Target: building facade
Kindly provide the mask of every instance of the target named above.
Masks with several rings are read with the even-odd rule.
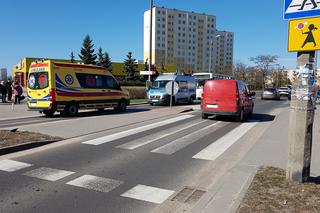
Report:
[[[228,75],[233,75],[233,52],[234,46],[233,48],[234,40],[234,33],[230,32],[222,31],[217,31],[217,35],[216,37],[217,41],[215,48],[216,48],[215,63],[215,72]]]
[[[1,68],[0,71],[0,79],[3,81],[7,81],[8,77],[8,73],[6,68]]]
[[[205,72],[216,72],[217,68],[220,68],[221,64],[230,66],[229,58],[233,59],[233,33],[223,32],[216,31],[216,18],[215,16],[191,12],[182,11],[173,9],[154,7],[153,12],[152,39],[152,63],[157,66],[167,65],[176,66],[178,71],[182,71],[186,73]],[[150,21],[150,9],[144,13],[144,61],[149,58]],[[228,62],[224,61],[228,58]],[[219,48],[216,47],[220,44]],[[232,47],[230,48],[230,42]]]

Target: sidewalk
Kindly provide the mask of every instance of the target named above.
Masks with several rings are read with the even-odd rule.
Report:
[[[242,199],[245,195],[257,170],[261,166],[271,166],[286,169],[288,152],[288,136],[289,110],[285,109],[278,115],[274,121],[259,139],[257,143],[256,143],[239,163],[230,170],[228,172],[225,177],[218,181],[218,183],[210,190],[211,197],[206,199],[206,204],[202,204],[203,208],[198,212],[210,213],[215,212],[236,212],[237,209]],[[316,110],[314,123],[313,136],[313,148],[312,152],[311,175],[312,177],[316,177],[320,176],[320,157],[318,153],[320,149],[320,108],[318,105],[318,110]],[[193,212],[199,211],[199,208],[194,211]]]
[[[32,111],[28,111],[27,104],[26,106],[26,101],[24,101],[19,104],[12,105],[12,103],[0,103],[0,123],[1,121],[2,120],[11,119],[25,117],[32,117],[41,115],[38,113],[40,112]]]
[[[99,114],[94,114],[76,117],[75,118],[51,120],[48,117],[48,122],[44,123],[43,122],[25,126],[19,126],[19,131],[27,131],[36,132],[40,133],[64,138],[68,138],[81,136],[91,134],[106,134],[105,131],[112,131],[116,128],[127,128],[141,125],[141,122],[150,123],[155,122],[155,119],[161,119],[161,118],[174,116],[180,113],[185,112],[191,110],[187,108],[179,106],[176,106],[171,109],[171,111],[169,107],[162,108],[150,109],[142,107],[136,107],[130,108],[127,112],[121,113],[116,113],[111,109],[107,110],[103,113]],[[23,109],[20,111],[23,112]]]

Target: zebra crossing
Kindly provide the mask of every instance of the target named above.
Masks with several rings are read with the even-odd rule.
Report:
[[[107,193],[117,188],[125,182],[123,181],[104,177],[100,177],[88,174],[78,176],[76,172],[57,169],[55,168],[40,167],[25,172],[20,175],[29,177],[46,181],[53,182],[63,179],[72,175],[78,177],[75,177],[70,181],[63,183],[71,187],[76,187],[96,192]],[[176,191],[167,189],[144,185],[143,184],[139,184],[118,195],[130,199],[139,200],[156,204],[160,204],[166,200]],[[1,176],[1,171],[10,173],[15,172],[29,168],[34,165],[18,161],[6,159],[4,160],[0,160],[0,174]]]
[[[216,121],[208,120],[201,120],[194,115],[184,115],[142,126],[128,130],[81,142],[83,146],[100,146],[117,140],[117,143],[111,145],[116,149],[126,150],[133,152],[137,149],[147,147],[148,152],[166,156],[173,155],[178,152],[202,139],[202,138],[214,133],[230,124],[231,122]],[[27,177],[44,181],[53,182],[58,181],[68,187],[73,187],[77,189],[92,191],[100,193],[108,193],[126,184],[124,180],[117,180],[110,177],[100,177],[89,174],[82,174],[76,171],[69,171],[56,168],[41,167],[35,168],[37,166],[32,164],[8,159],[0,160],[0,175],[4,172],[18,174]],[[214,161],[233,145],[257,124],[257,122],[247,122],[236,126],[235,128],[225,135],[213,141],[206,141],[210,142],[208,146],[197,152],[194,156],[190,156],[191,159]],[[138,184],[131,188],[129,186],[123,191],[119,193],[120,197],[148,202],[156,204],[160,204],[175,194],[174,190],[166,188],[159,188],[155,186],[145,185],[143,182]],[[143,136],[137,139],[136,134],[146,133]],[[121,139],[126,139],[124,144]],[[150,150],[149,145],[152,145]]]
[[[193,115],[184,115],[181,116],[154,123],[128,130],[112,134],[102,137],[82,142],[82,144],[89,145],[100,145],[119,140],[120,145],[115,145],[114,148],[121,149],[130,150],[132,151],[139,148],[146,147],[151,144],[157,146],[157,142],[165,142],[167,143],[149,151],[155,153],[163,155],[172,155],[177,152],[196,142],[202,138],[219,130],[231,123],[232,122],[227,122],[207,120],[199,120]],[[211,141],[211,144],[190,158],[194,159],[208,160],[211,161],[215,160],[234,144],[257,124],[257,122],[253,121],[246,123],[242,123],[230,132],[215,141]],[[130,140],[130,137],[138,134],[145,133],[150,130],[154,130],[154,133],[149,133],[144,136]],[[179,122],[180,123],[166,129],[157,131],[157,128],[166,126],[170,124],[174,124]],[[183,136],[175,139],[167,139],[180,134],[184,134]],[[126,137],[129,137],[129,142],[124,143],[120,140]],[[187,121],[181,124],[185,119]]]

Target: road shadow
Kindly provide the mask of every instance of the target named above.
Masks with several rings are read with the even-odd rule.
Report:
[[[135,113],[142,112],[150,111],[152,109],[144,108],[129,108],[124,112],[116,112],[115,110],[111,109],[106,109],[102,111],[95,110],[91,111],[83,111],[85,112],[80,111],[77,116],[72,117],[70,116],[58,114],[54,114],[51,118],[74,118],[74,119],[82,117],[90,117],[99,116],[114,115],[118,115],[116,114],[122,115]]]
[[[252,116],[249,117],[244,121],[242,123],[262,122],[269,122],[274,120],[276,116],[272,115],[266,114],[253,113]],[[210,118],[210,119],[214,120],[230,122],[237,122],[236,118],[231,116],[217,116]]]
[[[307,181],[307,183],[311,183],[319,185],[320,183],[320,176],[316,177],[309,177]]]

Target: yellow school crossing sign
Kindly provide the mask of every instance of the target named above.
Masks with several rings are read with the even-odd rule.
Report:
[[[291,20],[289,24],[289,30],[288,47],[288,51],[292,52],[307,51],[312,51],[319,50],[320,48],[320,18],[306,18],[308,19]]]

